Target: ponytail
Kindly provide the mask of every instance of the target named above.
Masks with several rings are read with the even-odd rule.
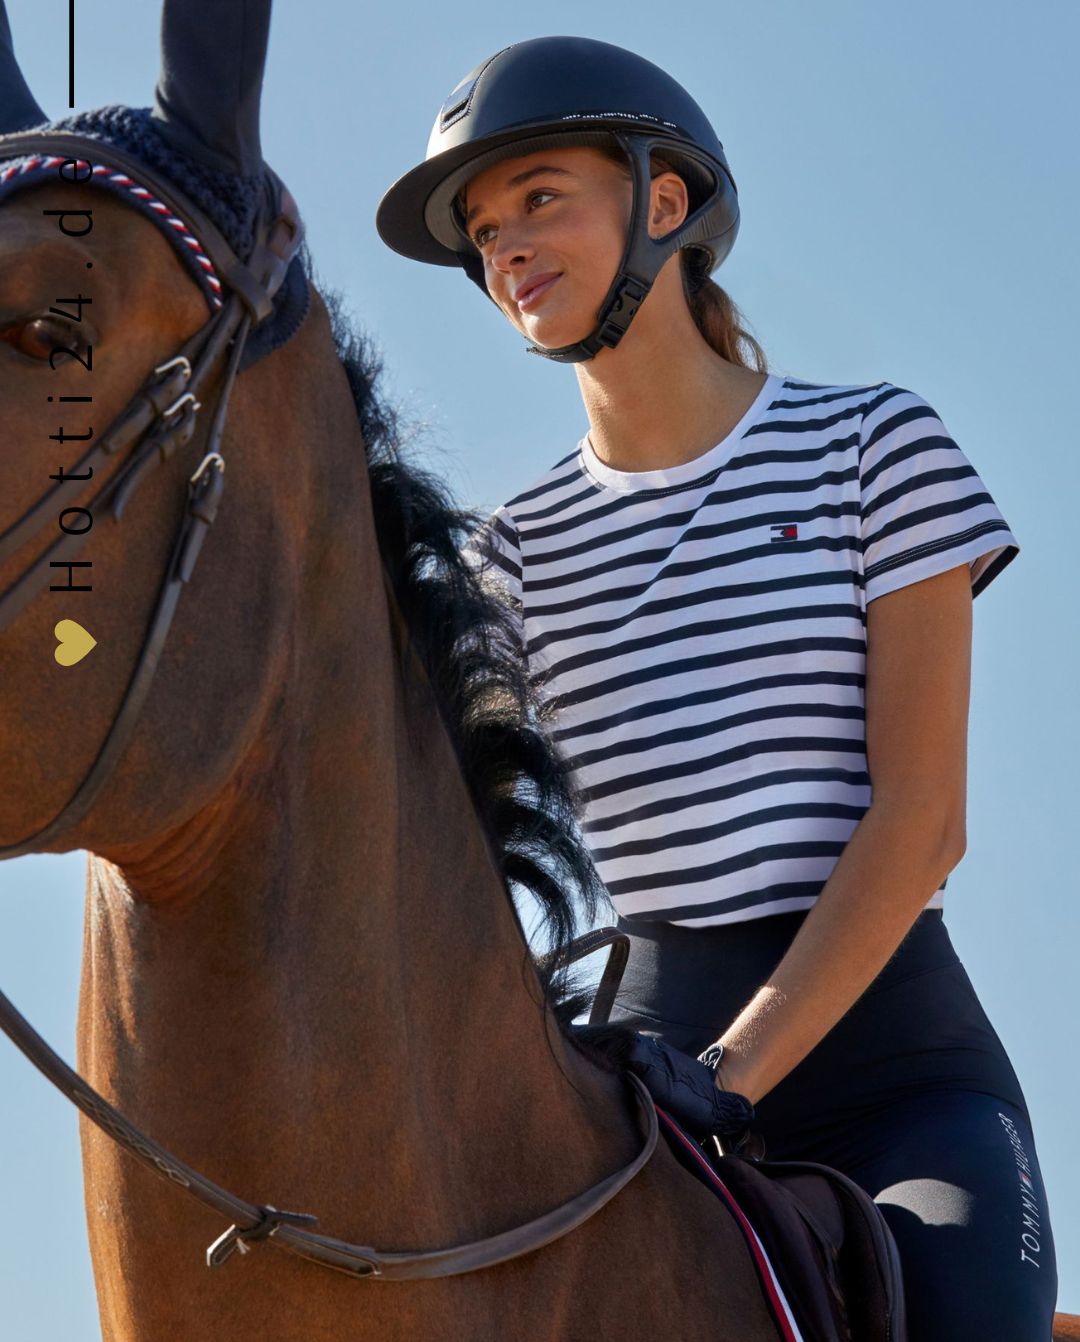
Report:
[[[724,359],[738,366],[764,374],[769,371],[767,358],[760,344],[742,325],[743,318],[737,306],[724,289],[710,278],[707,254],[697,248],[685,248],[680,255],[684,293],[694,322],[707,344]]]

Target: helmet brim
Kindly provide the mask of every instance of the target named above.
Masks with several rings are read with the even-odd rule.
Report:
[[[453,198],[471,178],[496,162],[555,147],[604,147],[616,143],[611,132],[622,129],[642,133],[641,123],[629,118],[623,124],[608,116],[598,123],[578,122],[571,131],[564,122],[520,125],[494,136],[460,145],[428,160],[406,173],[385,193],[376,213],[376,227],[383,241],[400,254],[419,261],[447,266],[460,266],[473,251],[470,242],[453,221]],[[665,137],[657,149],[672,159],[676,170],[694,178],[693,185],[706,190],[715,189],[715,176],[696,159],[681,155],[677,139]]]

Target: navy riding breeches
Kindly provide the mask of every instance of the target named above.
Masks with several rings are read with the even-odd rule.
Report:
[[[869,989],[802,1063],[758,1103],[756,1126],[766,1142],[766,1158],[815,1160],[844,1172],[875,1198],[895,1237],[903,1264],[910,1342],[1050,1342],[1058,1281],[1049,1213],[1025,1099],[1014,1071],[952,945],[940,909],[922,912],[905,941]],[[779,962],[806,915],[799,911],[716,927],[688,928],[666,923],[618,920],[631,939],[630,959],[611,1019],[651,1033],[693,1056],[721,1036]]]

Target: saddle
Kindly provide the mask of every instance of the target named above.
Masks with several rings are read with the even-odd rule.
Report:
[[[889,1226],[869,1194],[841,1172],[816,1162],[766,1160],[761,1141],[742,1139],[737,1150],[726,1150],[715,1136],[703,1146],[686,1133],[664,1109],[657,1107],[661,1128],[676,1159],[721,1200],[742,1231],[779,1333],[784,1342],[907,1342],[902,1274],[898,1252]],[[612,948],[588,1023],[606,1024],[628,952],[628,937],[614,928],[602,928],[584,936],[570,946],[568,963],[609,944]]]
[[[682,1131],[667,1114],[659,1110],[664,1133],[677,1159],[724,1202],[746,1237],[781,1338],[800,1342],[907,1342],[901,1266],[893,1237],[877,1206],[863,1189],[834,1168],[808,1161],[770,1161],[721,1151],[707,1153]],[[754,1240],[764,1252],[765,1263],[758,1262]]]

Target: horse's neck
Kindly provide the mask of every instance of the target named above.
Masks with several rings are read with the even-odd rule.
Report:
[[[357,554],[354,589],[341,591],[342,608],[357,613],[347,625],[332,612],[321,634],[340,629],[338,647],[301,633],[284,695],[276,702],[241,779],[150,854],[117,850],[91,864],[78,1054],[90,1078],[144,1129],[197,1168],[252,1201],[318,1213],[323,1233],[397,1249],[433,1247],[492,1234],[567,1199],[630,1158],[638,1139],[620,1081],[596,1072],[559,1038],[539,1002],[536,980],[429,688],[402,670],[376,556]],[[213,1223],[94,1136],[85,1147],[92,1238],[96,1212],[115,1224],[98,1226],[102,1244],[122,1235],[125,1254],[176,1253],[186,1217],[193,1236]]]

